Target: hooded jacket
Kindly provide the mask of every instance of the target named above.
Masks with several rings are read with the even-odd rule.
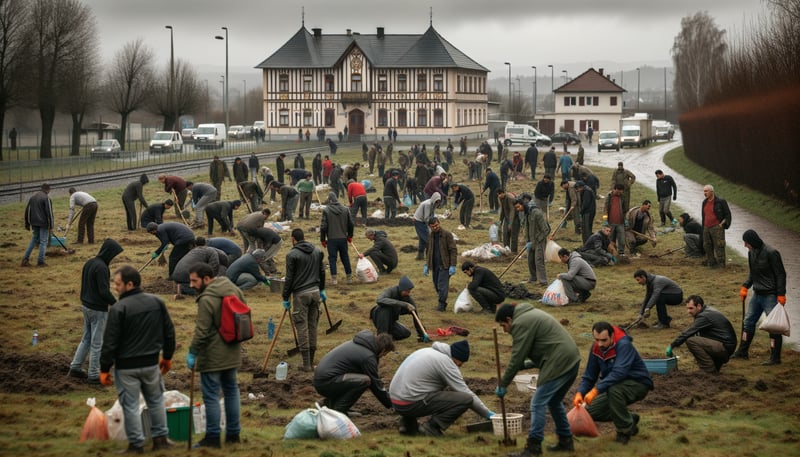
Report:
[[[52,230],[54,227],[54,218],[52,208],[52,202],[47,193],[43,191],[37,191],[28,201],[25,212],[25,227],[27,231],[34,227],[44,227]]]
[[[323,262],[324,254],[308,241],[304,240],[296,243],[286,256],[286,271],[284,287],[282,294],[282,300],[288,300],[291,294],[314,288],[321,290],[325,290],[325,268]]]
[[[433,195],[428,199],[422,202],[417,209],[414,214],[414,219],[417,221],[422,222],[426,224],[430,218],[434,216],[435,208],[437,208],[442,200],[442,194],[437,193]]]
[[[315,388],[333,381],[338,377],[350,373],[367,375],[370,379],[370,390],[386,409],[392,407],[388,391],[386,390],[378,373],[378,361],[379,355],[374,334],[368,330],[361,330],[352,340],[341,344],[333,349],[321,359],[315,370],[313,381]]]
[[[96,256],[85,263],[82,271],[81,298],[82,305],[90,309],[97,311],[108,312],[108,308],[116,302],[116,299],[110,291],[110,271],[109,266],[114,257],[123,252],[123,248],[113,239],[107,237],[104,241]]]
[[[373,253],[380,253],[388,258],[390,264],[396,265],[398,261],[398,257],[397,252],[392,243],[388,240],[387,233],[380,230],[374,231],[374,238],[373,245],[362,253],[364,256],[368,256]]]
[[[786,273],[780,253],[776,250],[762,241],[758,237],[759,247],[752,243],[753,249],[748,251],[749,276],[743,284],[747,289],[752,286],[755,293],[761,295],[786,295]]]
[[[234,261],[225,272],[225,276],[235,285],[238,280],[240,275],[244,273],[248,273],[261,282],[264,282],[268,280],[262,273],[259,265],[255,257],[250,253],[246,253]]]
[[[334,195],[329,195],[328,202],[323,211],[320,228],[320,241],[352,238],[354,230],[354,225],[352,216],[348,208],[340,204]]]
[[[424,400],[430,393],[450,390],[470,394],[473,398],[471,409],[483,418],[488,416],[489,410],[475,393],[471,391],[467,385],[459,368],[452,359],[449,345],[442,342],[434,342],[432,347],[420,349],[409,355],[398,368],[391,381],[389,391],[393,403],[408,404]]]
[[[611,346],[604,351],[594,342],[578,390],[584,396],[595,386],[599,393],[607,392],[609,388],[618,383],[629,379],[643,384],[652,390],[654,386],[647,368],[638,352],[633,346],[631,337],[618,327],[614,327],[613,342]]]
[[[644,300],[645,308],[651,308],[655,306],[661,294],[682,294],[683,292],[679,285],[669,278],[664,276],[647,273],[646,276],[646,295]]]
[[[535,244],[539,244],[545,241],[550,233],[551,229],[545,218],[544,213],[538,208],[523,207],[524,209],[524,218],[525,224],[522,230],[523,230],[524,239]]]
[[[241,365],[240,342],[226,343],[222,338],[219,332],[221,317],[222,300],[224,296],[236,295],[242,302],[246,303],[243,293],[227,277],[221,276],[214,278],[196,298],[197,308],[197,315],[194,334],[189,351],[197,356],[195,368],[200,372],[212,372],[237,368]]]
[[[703,229],[701,224],[694,219],[687,213],[684,213],[679,216],[683,219],[682,226],[686,234],[695,234],[701,237]]]
[[[149,207],[143,195],[143,185],[149,183],[149,179],[146,174],[142,174],[138,180],[127,185],[122,195],[122,201],[127,201],[134,202],[138,199],[142,207]]]

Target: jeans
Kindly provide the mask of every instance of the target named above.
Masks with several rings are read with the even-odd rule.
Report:
[[[108,313],[105,311],[99,311],[83,306],[82,310],[84,317],[84,326],[82,339],[77,348],[69,368],[75,370],[81,370],[84,362],[89,354],[89,365],[87,373],[90,379],[99,379],[100,369],[100,365],[99,361],[102,349],[104,332]]]
[[[571,387],[578,374],[579,363],[576,363],[569,371],[557,378],[538,386],[536,391],[530,402],[531,418],[531,426],[528,437],[541,442],[544,437],[544,431],[546,419],[546,408],[548,408],[554,421],[556,434],[560,437],[571,437],[572,433],[566,415],[566,410],[563,403],[563,398]]]
[[[129,369],[114,369],[114,375],[118,398],[122,407],[126,434],[129,444],[136,447],[144,447],[145,437],[143,431],[139,403],[140,392],[144,398],[148,411],[151,426],[150,435],[154,437],[166,436],[168,432],[163,395],[165,389],[158,365],[148,367]]]
[[[385,209],[385,220],[389,220],[394,219],[397,215],[397,201],[393,197],[389,196],[385,196],[383,197]]]
[[[238,435],[240,431],[240,396],[237,377],[237,368],[233,368],[225,370],[210,372],[204,372],[200,374],[202,396],[206,409],[206,437],[219,437],[221,433],[220,423],[219,393],[221,389],[224,397],[226,428],[226,435]]]
[[[246,272],[240,274],[236,279],[235,283],[237,287],[241,290],[248,290],[252,289],[258,285],[259,281],[251,274]]]
[[[299,218],[303,218],[305,216],[306,219],[310,218],[310,210],[312,199],[312,192],[300,192],[299,209]]]
[[[195,212],[196,210],[195,219],[195,223],[200,224],[204,222],[204,213],[207,206],[215,201],[216,201],[217,196],[216,192],[210,192],[210,193],[201,197],[197,202],[195,206]]]
[[[293,221],[294,213],[296,207],[299,199],[299,194],[287,199],[285,203],[284,210],[284,214],[282,214],[282,221]]]
[[[585,244],[588,239],[593,233],[592,225],[595,216],[595,212],[591,212],[589,213],[580,213],[581,222],[582,238],[582,242]]]
[[[671,203],[670,196],[666,196],[668,197],[658,198],[659,204],[659,215],[661,220],[661,224],[664,225],[667,221],[672,222],[673,216],[670,210]]]
[[[337,257],[341,257],[345,272],[348,277],[352,274],[351,264],[349,257],[348,244],[346,238],[340,238],[338,239],[330,239],[327,241],[328,245],[327,249],[328,251],[329,261],[331,276],[337,276]]]
[[[428,242],[429,236],[429,228],[426,221],[418,221],[414,220],[414,225],[418,238],[418,253],[419,255],[423,254],[426,250]]]
[[[611,229],[611,233],[609,236],[610,239],[616,243],[617,250],[619,255],[624,255],[625,251],[625,246],[626,242],[624,224],[610,224]]]
[[[438,309],[443,311],[446,307],[449,290],[449,280],[450,276],[447,268],[439,268],[438,266],[434,266],[431,271],[433,282],[438,298]]]
[[[38,244],[39,248],[38,257],[37,261],[40,264],[44,263],[46,250],[50,239],[50,232],[48,227],[40,226],[32,226],[32,238],[23,256],[23,260],[28,260],[34,247]]]
[[[756,323],[757,323],[763,313],[769,315],[777,304],[777,296],[773,294],[762,294],[754,293],[751,297],[743,323],[743,331],[752,339],[755,332]]]

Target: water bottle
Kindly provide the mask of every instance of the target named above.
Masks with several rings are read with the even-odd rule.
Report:
[[[269,317],[267,333],[268,335],[268,339],[271,341],[274,337],[275,329],[275,327],[272,316]]]
[[[288,369],[288,365],[286,362],[282,361],[277,365],[276,370],[276,375],[275,373],[276,380],[285,380],[287,377]]]
[[[34,330],[34,331],[31,344],[33,345],[31,346],[36,346],[38,343],[38,330]]]
[[[201,405],[200,402],[196,402],[193,407],[193,413],[192,411],[193,419],[193,433],[197,434],[205,432],[205,405]]]

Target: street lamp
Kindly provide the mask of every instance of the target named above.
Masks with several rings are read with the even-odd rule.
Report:
[[[504,64],[508,66],[508,106],[509,116],[511,112],[511,98],[512,94],[511,87],[512,84],[511,79],[511,63],[509,62],[504,62]]]
[[[663,119],[666,120],[667,118],[667,67],[664,67],[664,110]]]
[[[226,79],[224,75],[221,75],[221,79],[219,82],[221,83],[222,91],[222,108],[224,112],[225,110],[225,87],[226,87],[225,83]],[[228,126],[226,124],[226,130]]]
[[[521,89],[521,83],[520,78],[519,76],[515,78],[517,82],[516,87],[517,96],[517,100],[516,101],[518,106],[521,108],[521,99],[520,95]]]
[[[537,67],[535,66],[530,67],[534,70],[533,89],[533,117],[535,120],[537,101]]]
[[[246,80],[243,80],[244,89],[243,90],[243,95],[242,100],[243,98],[243,124],[247,124],[246,99]]]
[[[639,112],[640,96],[640,68],[636,68],[637,72],[637,102],[636,106],[637,106],[636,112]]]
[[[224,92],[223,98],[225,115],[226,124],[226,128],[229,127],[229,110],[228,87],[229,82],[228,75],[228,29],[229,28],[225,27],[220,28],[226,32],[224,37],[217,35],[215,39],[225,41],[225,63]]]
[[[553,98],[553,112],[555,109],[555,105],[554,86],[554,69],[553,65],[548,65],[548,66],[551,70],[551,94]]]
[[[204,79],[205,85],[205,90],[206,95],[205,100],[205,121],[208,122],[209,120],[208,110],[209,106],[209,90],[208,79]]]
[[[174,68],[174,52],[173,29],[172,25],[166,25],[165,28],[170,30],[170,74],[168,88],[168,109],[170,114],[174,116],[175,112],[174,112],[176,104],[175,105],[174,94],[175,77]],[[171,128],[174,128],[174,124],[176,120],[173,117],[173,123]]]

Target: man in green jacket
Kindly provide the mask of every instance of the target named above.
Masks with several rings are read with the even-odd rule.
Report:
[[[222,301],[223,297],[233,295],[245,302],[244,294],[225,276],[214,277],[211,266],[205,263],[196,263],[190,269],[190,286],[197,291],[197,315],[194,335],[186,360],[188,369],[200,371],[201,389],[204,403],[206,407],[206,434],[196,447],[220,448],[220,424],[219,391],[223,391],[226,421],[225,444],[231,444],[240,442],[240,399],[237,372],[241,364],[240,347],[239,342],[225,343],[218,330],[218,324],[221,320]]]
[[[496,395],[502,398],[517,372],[525,366],[525,358],[530,359],[539,371],[536,391],[530,402],[531,418],[531,426],[525,448],[516,457],[540,456],[546,418],[545,413],[548,407],[555,423],[555,430],[558,437],[558,444],[547,447],[551,451],[573,451],[574,447],[571,430],[563,403],[563,398],[569,390],[577,376],[581,358],[578,347],[567,332],[558,321],[546,312],[536,309],[527,302],[517,305],[505,304],[497,311],[495,319],[513,339],[511,358],[496,390]]]

